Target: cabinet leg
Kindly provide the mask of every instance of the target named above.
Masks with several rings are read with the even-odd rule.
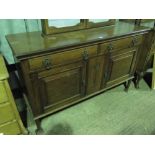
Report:
[[[41,120],[39,119],[37,120],[35,120],[37,128],[35,132],[38,136],[38,134],[43,134],[43,130],[41,126]]]
[[[136,87],[134,88],[139,89],[139,85],[140,79],[141,79],[139,75],[138,74],[135,80],[135,84],[134,82],[135,86]]]
[[[141,79],[143,78],[144,74],[143,72],[139,73],[136,73],[134,81],[135,88],[138,89],[139,89],[139,84]]]
[[[129,86],[130,88],[131,82],[133,80],[128,80],[128,81],[124,83],[126,93],[127,91],[128,93]]]

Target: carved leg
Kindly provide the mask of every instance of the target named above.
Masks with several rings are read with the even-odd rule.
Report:
[[[134,85],[136,89],[139,89],[139,85],[140,77],[140,73],[136,73],[135,76],[134,80],[133,78]]]
[[[139,73],[141,72],[137,73],[136,73],[134,81],[135,88],[138,89],[139,89],[139,83],[142,78],[143,78],[144,74],[143,72]]]
[[[43,130],[41,126],[41,120],[39,119],[37,120],[35,120],[37,128],[35,132],[37,135],[43,134]]]
[[[133,80],[128,80],[128,81],[124,83],[126,93],[127,91],[128,93],[129,86],[130,88],[131,82]]]

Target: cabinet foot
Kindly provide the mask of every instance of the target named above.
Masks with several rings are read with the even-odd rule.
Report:
[[[44,132],[42,128],[38,128],[40,129],[36,129],[35,132],[36,135],[44,135]]]
[[[42,135],[44,132],[41,126],[41,120],[39,119],[37,120],[35,120],[37,128],[35,131],[36,135]]]
[[[138,89],[139,89],[139,80],[136,84],[135,82],[135,88]]]
[[[124,89],[127,93],[128,91],[128,90],[131,84],[132,80],[128,80],[128,81],[124,83],[125,89]]]
[[[137,72],[133,81],[134,83],[135,88],[138,89],[139,89],[139,84],[141,79],[143,78],[144,74],[143,72]]]

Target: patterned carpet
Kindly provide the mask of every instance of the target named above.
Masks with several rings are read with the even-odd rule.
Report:
[[[140,89],[135,89],[132,82],[128,92],[124,92],[124,86],[122,85],[108,91],[81,103],[76,105],[57,113],[43,119],[42,122],[42,127],[44,131],[44,134],[49,135],[146,135],[155,134],[155,91],[150,89],[143,79],[140,83]],[[33,134],[34,124],[29,128]]]

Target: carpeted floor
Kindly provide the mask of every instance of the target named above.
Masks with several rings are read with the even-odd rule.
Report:
[[[42,127],[44,131],[44,134],[49,135],[108,135],[140,135],[155,134],[155,91],[150,89],[143,79],[140,83],[140,89],[136,90],[132,84],[128,92],[124,92],[124,86],[122,85],[108,91],[81,103],[59,112],[43,119],[42,122]],[[30,128],[29,127],[30,131],[34,130],[34,124]]]

